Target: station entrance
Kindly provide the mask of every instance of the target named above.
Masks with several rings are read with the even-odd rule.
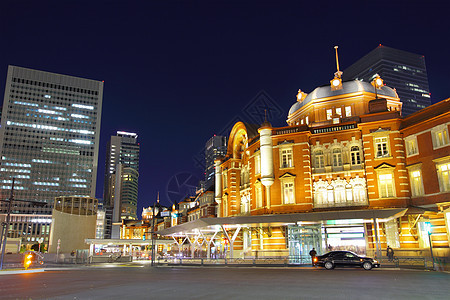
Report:
[[[311,263],[311,258],[309,254],[313,247],[319,255],[322,251],[322,227],[320,223],[316,225],[304,225],[300,226],[290,225],[288,227],[289,251],[289,259],[290,263],[295,264],[306,264]]]

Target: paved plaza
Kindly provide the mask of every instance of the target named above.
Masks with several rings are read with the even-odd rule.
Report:
[[[2,299],[12,298],[19,299],[150,299],[310,299],[448,299],[450,274],[441,272],[409,270],[381,269],[366,271],[359,269],[337,269],[329,271],[323,269],[305,268],[237,268],[223,267],[217,268],[195,267],[163,267],[153,268],[147,265],[109,265],[62,269],[54,269],[39,273],[31,273],[11,275],[0,275],[0,294]]]

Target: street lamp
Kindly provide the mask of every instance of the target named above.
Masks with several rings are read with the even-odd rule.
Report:
[[[433,253],[432,244],[431,236],[432,230],[431,223],[429,222],[424,222],[424,229],[427,231],[429,239],[430,252],[433,266],[433,270],[435,270],[434,257]]]

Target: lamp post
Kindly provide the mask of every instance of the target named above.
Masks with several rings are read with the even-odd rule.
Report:
[[[14,191],[15,179],[13,176],[12,181],[10,196],[9,200],[0,200],[8,203],[6,221],[1,224],[2,226],[2,234],[0,239],[1,241],[0,243],[2,248],[0,262],[0,270],[4,269],[3,268],[4,255],[6,251],[6,245],[8,232],[8,228],[10,224],[10,218],[12,203],[15,202],[22,202],[31,203],[34,205],[43,206],[47,204],[45,202],[41,202],[29,200],[15,200],[14,197]]]
[[[2,243],[2,249],[0,263],[0,270],[4,269],[3,268],[4,255],[6,251],[6,243],[7,239],[8,229],[10,222],[10,215],[12,202],[14,201],[14,186],[15,178],[12,178],[12,183],[10,197],[8,201],[7,216],[5,222],[1,224],[3,228],[1,241]]]
[[[431,234],[432,232],[431,223],[429,222],[424,222],[425,228],[428,234],[429,240],[430,252],[433,266],[433,270],[435,270],[434,258],[432,246]]]

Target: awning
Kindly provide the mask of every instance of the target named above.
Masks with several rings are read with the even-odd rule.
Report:
[[[173,234],[190,232],[196,229],[203,229],[211,226],[232,225],[237,225],[253,227],[266,226],[279,226],[291,224],[295,224],[302,221],[318,221],[348,219],[370,219],[374,218],[383,219],[391,219],[403,216],[407,210],[406,208],[395,208],[393,209],[363,210],[327,211],[323,212],[298,213],[290,214],[276,214],[266,215],[244,216],[213,218],[203,218],[193,221],[158,231],[156,233],[164,236]]]
[[[125,245],[123,244],[130,245],[147,245],[152,243],[151,239],[144,240],[138,239],[85,239],[85,243],[89,244],[102,245]],[[167,240],[155,239],[155,243],[158,244],[172,244],[174,240]]]

